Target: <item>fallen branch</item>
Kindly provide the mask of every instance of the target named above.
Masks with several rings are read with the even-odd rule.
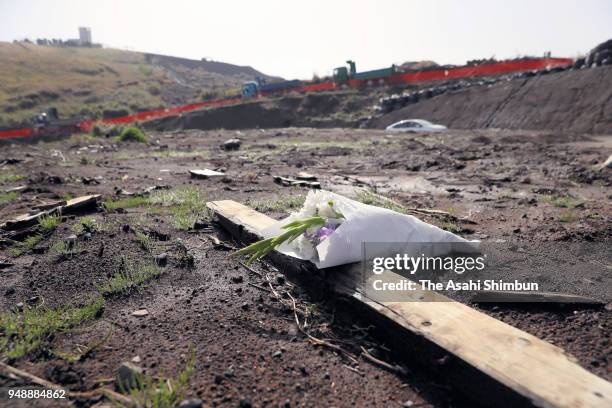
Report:
[[[53,390],[62,391],[66,391],[66,396],[74,398],[90,398],[102,395],[112,400],[115,400],[127,405],[133,404],[132,399],[124,395],[118,393],[107,388],[99,388],[95,390],[84,392],[69,391],[61,386],[27,372],[11,366],[4,363],[0,362],[0,368],[9,373],[30,381],[31,382],[40,386]]]
[[[300,323],[298,316],[296,304],[295,300],[291,294],[287,291],[286,293],[290,298],[292,302],[294,315],[296,324],[299,330],[315,345],[324,346],[332,349],[346,356],[355,363],[357,363],[356,358],[349,352],[345,350],[341,347],[327,341],[316,338],[306,331]]]
[[[398,365],[392,365],[373,356],[361,345],[362,356],[371,362],[384,368],[394,373],[401,375],[407,375],[407,371],[402,367]]]

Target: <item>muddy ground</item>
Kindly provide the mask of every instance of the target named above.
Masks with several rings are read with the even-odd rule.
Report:
[[[406,361],[404,375],[397,375],[358,356],[355,360],[329,348],[312,345],[296,326],[288,292],[296,298],[302,322],[307,318],[309,333],[339,346],[357,357],[363,345],[382,360],[394,363],[392,351],[357,317],[335,316],[336,301],[320,301],[287,282],[269,264],[255,264],[253,274],[227,255],[238,245],[211,221],[203,207],[190,206],[187,219],[175,208],[132,199],[149,186],[161,188],[151,194],[187,188],[201,200],[233,199],[280,218],[308,191],[300,187],[284,187],[274,183],[274,175],[294,176],[302,170],[316,175],[324,188],[352,196],[359,187],[373,190],[407,207],[437,209],[453,214],[455,222],[443,217],[421,216],[425,220],[470,238],[535,243],[545,241],[612,243],[611,169],[595,170],[612,152],[612,137],[509,131],[451,131],[442,135],[391,135],[375,130],[286,128],[269,130],[221,131],[182,131],[151,134],[150,144],[117,142],[111,139],[75,137],[54,143],[2,145],[1,162],[3,190],[25,184],[28,189],[9,196],[0,207],[0,221],[27,211],[35,204],[88,194],[101,194],[110,205],[65,218],[30,249],[3,240],[0,258],[6,260],[0,272],[0,306],[3,311],[83,306],[99,296],[105,284],[128,264],[160,263],[161,275],[128,292],[105,296],[104,308],[96,317],[69,330],[46,337],[42,345],[24,356],[3,361],[74,391],[92,391],[102,384],[111,387],[118,365],[131,360],[153,377],[175,378],[196,355],[186,397],[203,399],[205,406],[473,406],[445,384]],[[595,281],[577,276],[559,277],[559,288],[590,295],[609,305],[583,307],[488,305],[481,310],[565,349],[587,370],[611,380],[610,276],[599,275]],[[226,177],[203,180],[190,178],[188,170],[204,168],[225,171]],[[73,250],[61,257],[57,244],[73,234],[77,235]],[[239,137],[244,142],[238,151],[224,151],[219,146],[226,139]],[[96,227],[90,233],[78,227],[81,217],[93,217]],[[76,405],[89,406],[102,402],[99,397],[77,397]],[[0,381],[6,385],[20,385],[20,381],[3,374]],[[139,318],[132,313],[143,308],[149,313]],[[57,406],[54,402],[37,401],[38,405]],[[281,296],[276,298],[269,285]]]

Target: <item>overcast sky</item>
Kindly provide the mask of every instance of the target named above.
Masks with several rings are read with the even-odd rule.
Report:
[[[94,41],[108,46],[199,59],[203,57],[243,65],[250,65],[263,72],[288,78],[310,78],[314,72],[324,76],[348,59],[356,60],[358,71],[383,67],[411,60],[433,60],[439,63],[461,64],[470,59],[487,57],[508,58],[526,54],[539,56],[550,50],[554,56],[573,57],[612,37],[612,0],[351,0],[175,0],[169,1],[147,0],[0,0],[0,41],[28,38],[77,38],[77,26],[91,26]]]

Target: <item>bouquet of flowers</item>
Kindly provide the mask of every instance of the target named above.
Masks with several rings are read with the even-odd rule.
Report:
[[[302,209],[262,232],[264,239],[235,252],[234,255],[250,255],[249,263],[263,257],[274,249],[284,254],[313,262],[320,269],[355,262],[362,260],[362,244],[366,242],[390,243],[387,251],[383,245],[377,245],[375,256],[389,256],[388,252],[397,247],[394,243],[422,243],[425,249],[429,243],[449,243],[449,253],[452,245],[470,242],[458,236],[422,221],[410,215],[403,214],[387,209],[364,204],[325,190],[311,190],[307,196]],[[437,252],[441,246],[437,245]]]

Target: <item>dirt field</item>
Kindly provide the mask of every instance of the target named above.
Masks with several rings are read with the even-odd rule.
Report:
[[[18,244],[4,238],[0,252],[0,306],[4,310],[92,306],[101,295],[105,303],[87,318],[43,335],[38,343],[29,338],[22,356],[0,336],[0,346],[16,354],[7,360],[14,366],[75,391],[89,391],[112,383],[120,363],[132,361],[151,376],[176,379],[186,366],[194,365],[186,394],[211,406],[436,406],[473,406],[444,383],[405,360],[401,375],[361,358],[353,360],[338,351],[312,345],[298,328],[286,297],[276,298],[261,273],[272,275],[271,286],[279,293],[289,292],[296,298],[301,317],[307,319],[310,333],[358,355],[362,345],[383,361],[394,362],[394,352],[355,316],[352,321],[336,311],[342,301],[322,301],[287,282],[269,264],[254,264],[255,274],[227,255],[240,244],[232,241],[208,217],[204,202],[231,198],[278,218],[299,206],[306,189],[276,185],[272,176],[294,176],[302,170],[316,175],[323,188],[349,196],[373,199],[363,189],[391,198],[403,207],[443,210],[454,217],[421,216],[425,220],[472,239],[517,241],[536,244],[543,241],[612,243],[612,169],[596,169],[612,152],[612,137],[512,131],[451,131],[442,135],[390,135],[378,130],[287,128],[237,131],[201,130],[151,133],[151,144],[117,142],[110,139],[77,137],[53,143],[5,145],[0,156],[2,190],[26,184],[26,190],[0,195],[0,220],[6,220],[44,202],[89,194],[101,194],[106,206],[79,215],[62,217],[58,225],[44,225],[29,235],[41,237],[38,242],[15,236]],[[578,276],[558,277],[558,289],[588,295],[607,303],[606,307],[549,307],[500,305],[481,307],[485,312],[567,350],[585,369],[612,381],[610,276],[600,276],[598,282]],[[226,172],[225,178],[191,179],[188,170],[205,168]],[[219,145],[233,136],[242,139],[240,150],[224,151]],[[125,288],[118,276],[123,271],[144,279]],[[90,406],[100,402],[100,396],[81,396],[76,405]],[[0,382],[16,386],[20,381],[0,376]],[[156,190],[139,196],[149,186]]]

